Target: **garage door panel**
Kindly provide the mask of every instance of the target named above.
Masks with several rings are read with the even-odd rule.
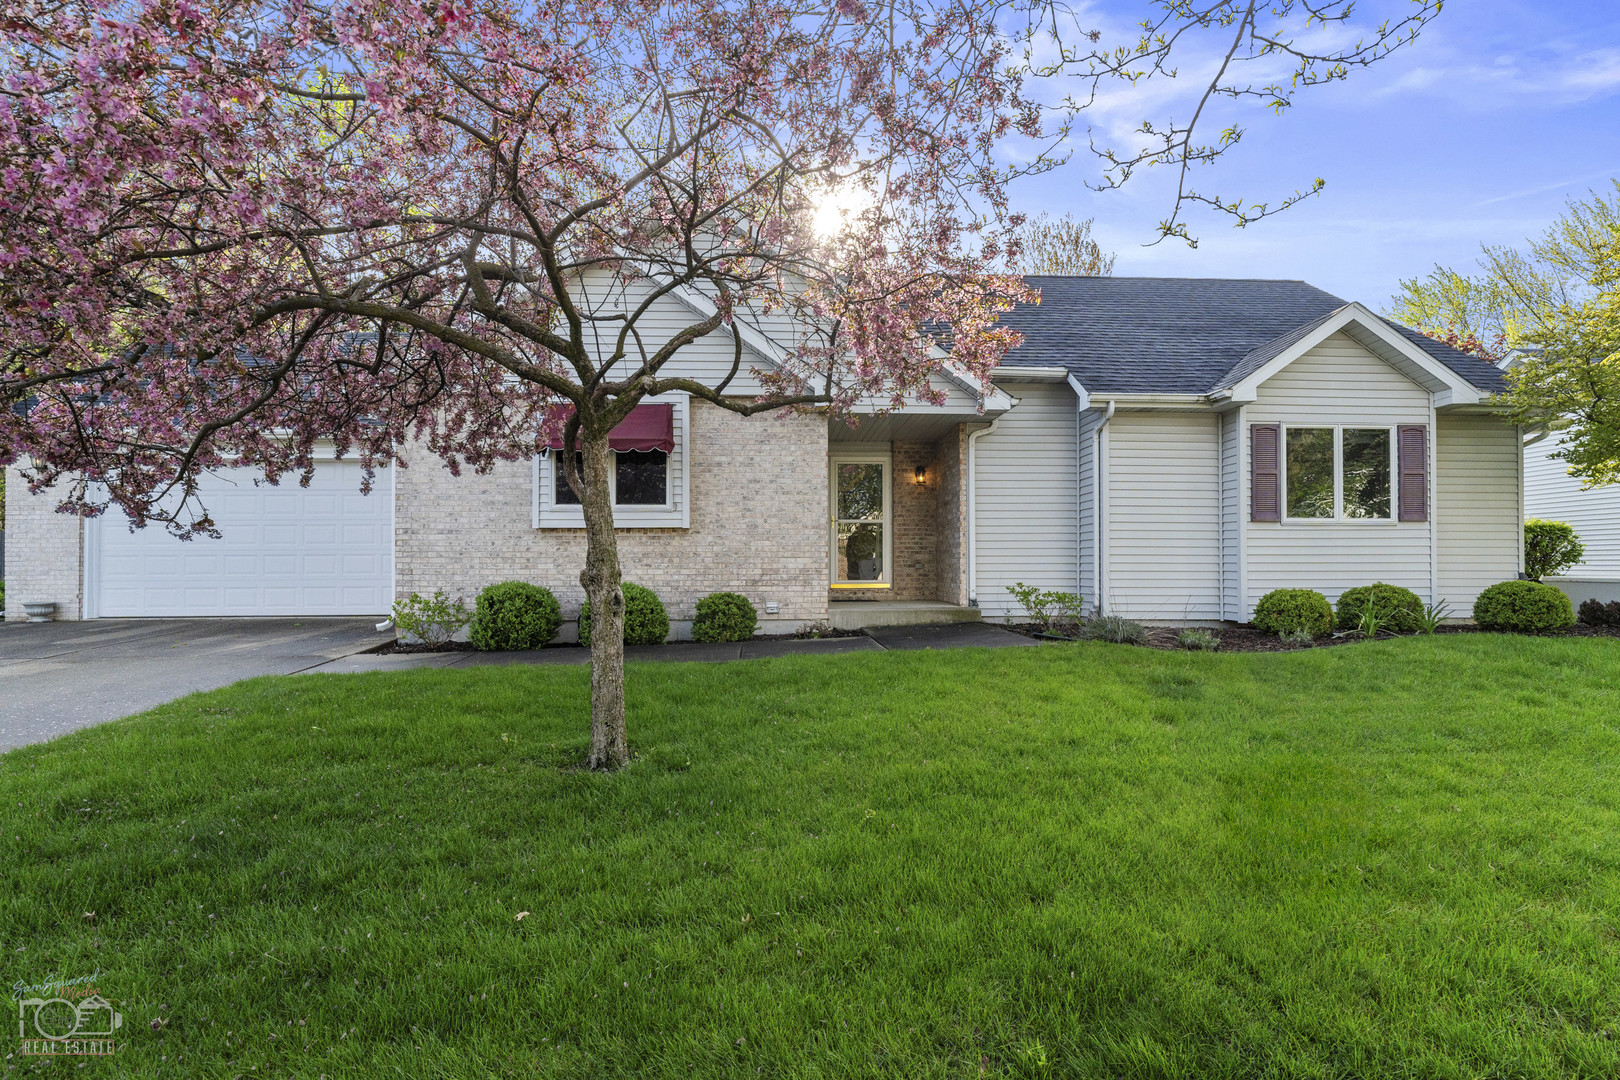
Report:
[[[254,487],[250,476],[205,477],[201,483],[201,497],[223,537],[178,541],[158,527],[130,532],[123,516],[112,510],[95,524],[96,541],[92,549],[96,613],[105,616],[339,615],[387,613],[392,602],[392,475],[379,471],[372,495],[359,495],[361,469],[352,463],[328,463],[318,468],[308,489],[289,484],[278,488]]]
[[[266,549],[295,549],[299,542],[299,527],[292,524],[268,524],[262,527],[263,543]]]

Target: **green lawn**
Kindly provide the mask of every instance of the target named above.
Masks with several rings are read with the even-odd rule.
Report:
[[[708,1076],[1487,1077],[1620,1076],[1620,642],[1461,635],[1267,655],[1178,654],[1102,645],[631,667],[632,766],[613,776],[583,773],[586,672],[558,667],[260,679],[0,758],[5,853],[1,902],[6,984],[90,973],[126,1016],[119,1060],[73,1064],[11,1057],[6,1075],[262,1077]]]

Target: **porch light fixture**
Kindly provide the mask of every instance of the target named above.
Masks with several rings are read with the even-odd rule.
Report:
[[[914,483],[918,485],[924,485],[926,482],[926,466],[922,465],[917,465],[914,469]]]

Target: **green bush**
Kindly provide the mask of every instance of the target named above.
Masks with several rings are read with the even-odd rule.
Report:
[[[442,590],[436,590],[430,599],[413,592],[407,599],[395,601],[392,616],[396,627],[403,632],[416,638],[423,644],[435,647],[446,643],[473,618],[461,598],[451,601]]]
[[[536,649],[550,641],[557,633],[562,621],[560,605],[550,590],[521,581],[509,581],[491,585],[482,590],[476,600],[470,638],[476,648],[487,651]]]
[[[1008,588],[1008,592],[1015,597],[1044,632],[1077,629],[1083,618],[1082,612],[1083,600],[1078,593],[1058,591],[1046,591],[1018,582]]]
[[[624,640],[625,645],[655,645],[664,643],[668,636],[670,625],[665,607],[652,590],[631,582],[623,582],[621,588],[625,603]],[[590,645],[590,605],[588,599],[581,607],[578,624],[580,644]]]
[[[1333,608],[1322,593],[1307,589],[1277,589],[1268,593],[1257,603],[1253,620],[1254,626],[1262,632],[1278,636],[1304,631],[1314,637],[1328,633],[1333,627]]]
[[[1556,587],[1533,581],[1507,581],[1489,587],[1480,594],[1473,608],[1474,621],[1483,629],[1527,633],[1535,633],[1569,628],[1577,621],[1569,598]]]
[[[1584,547],[1572,527],[1568,523],[1539,519],[1528,519],[1524,527],[1525,575],[1538,582],[1547,575],[1555,575],[1579,563],[1584,556]]]
[[[734,642],[747,640],[753,636],[757,623],[757,611],[747,597],[731,592],[715,592],[698,601],[692,630],[693,640],[701,642]]]
[[[1346,590],[1339,597],[1336,615],[1336,628],[1341,631],[1354,631],[1362,628],[1364,616],[1370,605],[1377,627],[1397,633],[1417,633],[1423,628],[1424,604],[1417,595],[1408,589],[1380,582]]]

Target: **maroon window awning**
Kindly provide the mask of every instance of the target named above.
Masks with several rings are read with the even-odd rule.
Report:
[[[610,432],[610,448],[615,451],[647,451],[660,450],[668,454],[674,450],[673,424],[673,404],[645,404],[635,406],[627,417]],[[547,443],[549,449],[562,449],[562,436],[560,432]],[[572,413],[572,406],[565,406],[563,414],[564,419]]]

